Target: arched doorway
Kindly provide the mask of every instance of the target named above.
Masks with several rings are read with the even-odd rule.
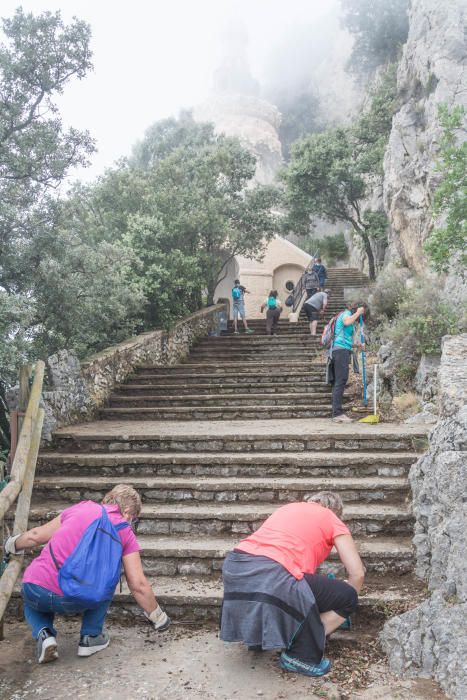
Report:
[[[288,263],[275,268],[273,275],[273,288],[277,290],[279,298],[284,302],[300,279],[305,269],[303,266]],[[290,312],[290,307],[284,307],[282,317],[287,317]]]

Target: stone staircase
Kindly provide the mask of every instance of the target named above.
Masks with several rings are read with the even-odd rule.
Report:
[[[141,367],[113,394],[109,407],[102,411],[100,420],[57,430],[53,448],[40,453],[30,525],[50,519],[63,508],[82,499],[100,499],[115,483],[129,482],[141,492],[143,507],[138,533],[144,566],[156,593],[171,615],[187,620],[217,619],[222,597],[220,573],[224,556],[245,534],[255,530],[276,507],[322,489],[337,490],[345,502],[344,518],[356,538],[368,573],[359,619],[384,615],[391,605],[403,606],[412,601],[417,588],[412,579],[412,519],[409,509],[408,469],[424,446],[426,427],[415,425],[337,425],[328,420],[329,392],[322,380],[322,368],[311,361],[318,342],[308,336],[306,324],[281,322],[277,337],[263,336],[264,321],[254,324],[258,332],[253,335],[210,337],[199,342],[184,363],[170,367]],[[126,589],[116,594],[115,603],[127,611],[136,610]],[[322,569],[343,573],[335,556]],[[401,581],[409,582],[407,594]]]
[[[330,389],[323,382],[323,357],[318,336],[314,338],[310,336],[308,323],[302,316],[298,323],[291,323],[286,319],[279,321],[277,336],[266,336],[264,320],[251,320],[248,325],[255,331],[254,335],[244,334],[234,335],[231,322],[226,333],[218,337],[206,337],[197,343],[183,363],[168,367],[142,366],[112,395],[108,406],[101,411],[102,419],[145,420],[212,420],[325,417],[330,415]],[[330,268],[327,284],[333,291],[328,308],[327,318],[344,308],[344,290],[346,286],[360,287],[367,284],[368,280],[363,274],[353,269]],[[321,332],[323,321],[317,329]]]

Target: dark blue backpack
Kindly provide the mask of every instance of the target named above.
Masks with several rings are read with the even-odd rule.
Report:
[[[120,575],[122,554],[122,544],[117,531],[130,526],[126,521],[116,525],[112,524],[103,506],[101,516],[92,521],[86,529],[74,550],[60,567],[57,562],[50,543],[49,548],[51,556],[58,572],[58,583],[65,597],[70,598],[92,607],[106,600],[112,599]]]

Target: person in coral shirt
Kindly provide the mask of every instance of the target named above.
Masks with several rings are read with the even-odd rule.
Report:
[[[311,676],[321,676],[329,672],[332,663],[324,657],[325,637],[338,628],[357,607],[359,592],[363,584],[365,570],[349,530],[341,519],[343,505],[340,496],[331,492],[321,492],[301,502],[291,503],[276,510],[259,529],[241,541],[234,550],[227,555],[223,568],[224,595],[220,637],[225,641],[244,641],[251,649],[283,649],[280,662],[282,669]],[[334,546],[348,574],[348,581],[340,581],[315,573],[328,556]]]

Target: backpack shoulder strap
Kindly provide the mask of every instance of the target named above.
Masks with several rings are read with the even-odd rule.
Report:
[[[126,521],[124,521],[120,523],[114,525],[114,527],[117,532],[128,527],[130,527],[130,524]]]

